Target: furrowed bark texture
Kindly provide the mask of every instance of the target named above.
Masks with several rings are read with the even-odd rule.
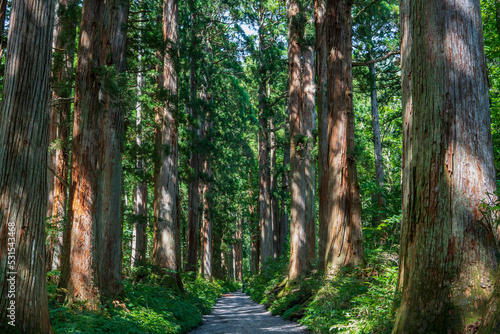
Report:
[[[105,83],[105,101],[103,118],[101,122],[102,129],[101,144],[102,178],[102,204],[101,219],[99,229],[99,276],[101,293],[105,296],[112,297],[123,290],[122,279],[122,215],[121,196],[117,195],[122,193],[122,143],[124,116],[124,108],[122,100],[123,89],[114,87]],[[106,50],[107,54],[107,68],[115,67],[108,74],[107,80],[113,81],[118,80],[115,84],[121,87],[121,75],[125,70],[126,47],[129,0],[113,0],[108,2],[107,9],[108,20],[107,25],[109,40]]]
[[[68,207],[68,224],[64,238],[63,260],[60,287],[68,289],[68,302],[79,301],[87,301],[88,308],[97,309],[100,304],[99,279],[98,275],[99,247],[98,228],[101,216],[100,194],[102,166],[100,152],[100,128],[103,112],[102,85],[106,54],[103,49],[103,45],[107,45],[107,38],[108,34],[104,25],[104,19],[108,2],[100,0],[87,0],[83,2],[79,44],[77,61],[74,110],[74,116],[71,166],[71,180]]]
[[[272,222],[273,240],[273,257],[275,258],[279,256],[280,250],[280,242],[279,238],[280,236],[279,213],[279,200],[277,196],[278,181],[276,172],[277,160],[276,152],[277,150],[276,136],[276,132],[273,118],[269,118],[269,138],[270,160],[270,193],[271,215]]]
[[[252,274],[256,274],[259,272],[260,264],[260,249],[261,251],[260,242],[260,233],[259,220],[257,216],[254,202],[254,192],[252,191],[250,186],[248,191],[249,203],[249,218],[251,246],[250,253],[250,270]],[[252,177],[250,172],[249,177],[249,185],[251,185],[251,181]]]
[[[325,22],[326,6],[325,0],[315,0],[315,19],[316,39],[315,50],[316,58],[315,62],[316,70],[315,68],[317,90],[316,101],[318,113],[318,177],[319,215],[319,235],[326,234],[328,230],[329,219],[328,214],[329,197],[328,190],[328,133],[327,84],[327,68],[326,53],[327,49],[326,42],[326,26]],[[318,253],[324,254],[327,245],[323,242],[327,238],[319,238]],[[325,268],[324,257],[319,256],[319,268]]]
[[[157,116],[158,122],[157,138],[158,166],[155,176],[154,195],[154,214],[155,218],[153,254],[153,263],[173,273],[178,283],[180,279],[178,273],[181,268],[180,229],[179,213],[177,211],[179,207],[178,152],[178,130],[176,116],[177,110],[178,77],[176,69],[176,58],[178,47],[178,0],[165,0],[163,4],[163,37],[166,47],[163,63],[162,83],[167,95],[167,100]],[[164,148],[168,146],[168,153]]]
[[[12,3],[7,55],[0,113],[0,293],[0,314],[1,318],[0,331],[4,333],[53,333],[50,321],[46,284],[45,241],[45,218],[47,203],[47,175],[48,127],[51,63],[55,2],[50,0],[14,0]]]
[[[6,45],[5,32],[4,26],[7,15],[7,6],[8,0],[0,0],[0,59],[3,54]]]
[[[351,62],[352,50],[351,39],[352,33],[351,10],[352,3],[347,0],[328,0],[326,12],[328,59],[328,166],[328,191],[330,198],[328,214],[329,223],[326,233],[322,232],[319,238],[326,238],[321,241],[325,253],[320,255],[326,272],[333,273],[343,266],[351,266],[362,265],[364,261],[361,218],[361,205],[354,153],[355,146],[354,139],[354,117],[352,101],[352,73]]]
[[[47,251],[47,270],[54,270],[60,267],[62,247],[62,223],[66,217],[66,212],[68,188],[67,184],[69,165],[69,141],[71,102],[73,78],[73,66],[75,51],[75,44],[77,17],[76,12],[77,0],[59,0],[56,15],[54,33],[53,47],[56,53],[53,58],[52,69],[52,100],[49,119],[49,142],[48,175],[49,197],[46,217],[50,217],[50,225],[55,229],[49,237],[49,245]]]
[[[302,95],[302,108],[301,116],[302,120],[301,131],[305,137],[306,143],[303,161],[304,166],[305,198],[305,221],[307,232],[308,261],[314,261],[316,257],[316,226],[315,222],[316,204],[315,198],[316,172],[316,165],[312,155],[312,150],[314,146],[314,139],[313,130],[316,128],[315,123],[315,97],[316,89],[314,79],[314,50],[313,46],[305,46],[303,52]]]
[[[200,273],[207,278],[212,278],[213,274],[213,224],[210,211],[213,204],[212,201],[212,183],[211,185],[212,171],[209,154],[205,154],[203,164],[203,173],[205,178],[202,191],[203,197],[202,201],[203,205],[202,219],[201,238],[201,252]],[[204,123],[204,136],[206,141],[211,141],[211,134],[213,126],[213,123],[210,119],[210,113],[207,111]]]
[[[393,333],[429,332],[444,333],[460,333],[475,330],[483,307],[492,293],[497,265],[498,251],[491,225],[483,217],[479,207],[482,201],[488,201],[487,193],[493,193],[496,187],[489,112],[488,91],[479,0],[463,0],[448,2],[434,0],[419,2],[404,0],[401,9],[402,37],[403,147],[403,211],[398,288],[402,297]]]
[[[304,275],[310,268],[315,253],[314,222],[313,198],[314,194],[313,171],[315,167],[312,163],[311,152],[313,146],[312,125],[313,119],[312,113],[314,109],[314,55],[313,48],[309,46],[303,46],[304,27],[306,23],[305,17],[306,13],[301,13],[302,8],[298,1],[289,1],[288,6],[289,32],[289,90],[290,146],[291,201],[290,228],[290,254],[289,277],[292,280]],[[304,60],[304,68],[302,68],[301,60],[302,56]]]

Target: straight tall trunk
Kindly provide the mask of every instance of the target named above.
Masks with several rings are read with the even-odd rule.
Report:
[[[158,162],[155,174],[154,193],[154,230],[153,263],[164,269],[175,278],[180,287],[181,283],[179,273],[181,266],[181,252],[179,211],[178,147],[177,104],[178,84],[177,67],[176,62],[178,51],[178,0],[163,0],[163,40],[165,44],[165,52],[163,60],[163,69],[161,81],[162,87],[167,92],[167,98],[157,115],[157,152]],[[168,146],[168,151],[164,148]]]
[[[254,196],[254,192],[249,187],[248,194],[249,202],[249,215],[250,237],[251,241],[250,258],[250,270],[253,275],[259,273],[260,263],[260,249],[261,251],[260,242],[260,231],[259,220],[257,216],[255,205]],[[249,174],[249,186],[251,188],[251,174]]]
[[[315,26],[316,38],[315,51],[316,59],[315,63],[316,85],[317,85],[316,102],[318,113],[318,181],[319,213],[319,235],[325,235],[328,230],[329,221],[328,212],[329,199],[328,186],[328,118],[327,91],[327,61],[326,56],[327,52],[325,15],[326,11],[326,4],[325,0],[315,0]],[[324,242],[327,239],[320,237],[318,251],[320,255],[325,253],[327,246]],[[324,257],[319,256],[319,268],[325,269]]]
[[[108,33],[104,22],[108,1],[96,0],[85,0],[83,4],[76,72],[73,136],[71,154],[71,178],[68,207],[68,225],[66,229],[63,244],[63,259],[60,286],[68,291],[68,302],[85,301],[89,309],[96,309],[100,306],[99,278],[98,274],[99,254],[99,240],[98,229],[101,217],[101,181],[102,167],[100,150],[101,142],[100,128],[102,123],[103,113],[102,84],[104,80],[103,74],[106,63],[106,53],[102,45],[108,45]]]
[[[303,122],[302,87],[301,78],[302,70],[301,66],[302,50],[301,41],[305,22],[301,19],[300,6],[298,1],[292,0],[289,3],[288,13],[289,27],[289,47],[288,51],[289,61],[289,91],[290,147],[291,201],[291,213],[290,222],[291,226],[290,243],[290,253],[289,276],[290,280],[295,279],[305,274],[310,265],[309,261],[308,232],[310,232],[306,219],[306,176],[305,171],[309,144],[303,129]]]
[[[383,218],[382,211],[385,205],[385,202],[382,190],[384,186],[384,174],[382,152],[381,132],[380,131],[379,116],[377,96],[377,88],[375,67],[373,63],[368,65],[369,69],[370,89],[372,126],[374,149],[376,179],[378,187],[377,192],[374,197],[377,207],[378,214],[376,214],[374,221],[375,225],[379,225],[382,221]],[[370,60],[373,59],[370,53]]]
[[[261,265],[265,265],[268,260],[274,258],[273,239],[273,228],[271,202],[271,196],[270,192],[271,188],[270,163],[269,132],[269,112],[267,104],[268,94],[268,83],[266,77],[267,73],[264,68],[263,50],[264,44],[263,27],[259,36],[259,90],[258,95],[259,111],[258,115],[259,123],[258,151],[259,155],[259,222],[261,233],[261,242],[260,240],[261,249],[260,253],[261,257]],[[259,21],[260,28],[264,25],[264,18],[261,10]]]
[[[122,161],[124,114],[123,97],[124,91],[121,87],[115,91],[108,90],[104,87],[106,93],[103,117],[101,123],[102,129],[101,144],[102,180],[102,195],[101,214],[99,230],[99,274],[101,295],[113,297],[123,290],[122,277],[122,237],[123,233],[122,222],[122,204],[121,200],[122,188]],[[109,37],[107,49],[107,59],[106,66],[115,68],[108,75],[108,80],[118,80],[118,86],[122,87],[125,68],[127,29],[129,6],[129,0],[111,0],[107,7]]]
[[[0,0],[0,58],[2,57],[7,41],[4,35],[5,35],[5,28],[4,28],[7,15],[7,6],[8,0]]]
[[[138,99],[136,107],[136,142],[138,153],[138,157],[136,163],[136,171],[141,181],[134,188],[133,202],[135,219],[133,227],[132,249],[131,256],[131,264],[132,268],[144,264],[146,260],[147,240],[147,236],[146,232],[148,223],[147,211],[148,193],[148,185],[146,181],[147,170],[143,156],[142,133],[143,104],[140,100],[145,86],[144,76],[142,72],[144,68],[142,62],[143,53],[142,48],[142,33],[139,29],[138,71],[137,78],[137,97]],[[142,20],[142,14],[139,12],[139,19]],[[139,22],[139,28],[142,28],[142,24]]]
[[[279,200],[277,196],[278,180],[276,171],[277,169],[277,158],[276,153],[277,149],[276,136],[276,131],[273,118],[269,118],[269,138],[270,160],[270,194],[271,214],[273,237],[273,257],[275,258],[279,256],[280,250],[280,244],[279,239],[280,235],[279,212]]]
[[[235,280],[241,282],[243,281],[243,251],[242,247],[243,243],[242,226],[242,218],[240,217],[237,221],[236,227],[235,238],[235,246],[234,244],[235,250]]]
[[[48,177],[49,197],[47,209],[47,216],[53,231],[49,236],[47,254],[47,270],[54,270],[60,267],[62,244],[62,235],[63,223],[66,217],[67,196],[68,192],[69,142],[71,102],[73,79],[73,61],[74,63],[77,14],[76,6],[78,5],[76,0],[59,0],[56,15],[54,31],[53,47],[56,53],[53,59],[52,68],[52,101],[50,110],[48,131],[49,145],[54,147],[49,150],[48,167]]]
[[[302,111],[301,115],[302,121],[302,127],[301,132],[305,137],[306,143],[303,162],[304,166],[305,198],[305,221],[307,232],[308,261],[314,262],[316,258],[316,223],[315,219],[316,215],[315,187],[316,183],[316,165],[312,156],[312,152],[314,145],[314,137],[313,132],[315,128],[315,97],[316,89],[314,79],[314,48],[311,46],[305,46],[303,51],[302,96]]]
[[[496,183],[491,132],[487,75],[479,0],[459,0],[452,3],[435,0],[420,2],[404,0],[401,5],[402,51],[403,141],[402,221],[399,274],[397,288],[401,293],[401,303],[396,318],[393,333],[431,332],[442,333],[476,332],[483,308],[493,293],[499,254],[491,224],[483,215],[480,207],[482,202],[491,203],[488,194],[496,191]],[[485,323],[491,318],[485,316]]]
[[[204,179],[202,193],[203,195],[202,200],[203,204],[201,238],[201,250],[200,273],[207,278],[212,278],[213,258],[213,224],[210,211],[212,206],[212,196],[211,192],[212,188],[211,184],[212,170],[209,154],[205,154],[203,165],[203,173],[206,179]],[[205,140],[210,141],[210,133],[212,130],[213,124],[209,118],[211,116],[207,113],[204,126]]]
[[[351,41],[352,33],[351,2],[347,0],[328,0],[326,14],[327,45],[329,50],[328,63],[328,75],[327,79],[328,91],[328,189],[330,200],[328,207],[328,227],[320,235],[324,253],[320,254],[325,271],[332,273],[336,272],[340,267],[362,265],[364,261],[361,215],[361,204],[357,179],[354,134],[354,117],[352,95],[352,48]]]
[[[284,254],[287,243],[287,239],[289,234],[289,220],[286,203],[290,193],[289,186],[289,174],[287,170],[290,163],[290,147],[285,145],[283,156],[283,171],[281,189],[280,215],[279,220],[279,233],[280,231],[279,240],[279,255]]]
[[[0,115],[0,287],[1,290],[0,311],[1,320],[0,329],[1,333],[53,333],[50,321],[46,282],[45,243],[45,218],[47,203],[47,177],[48,125],[52,45],[55,5],[53,0],[12,0],[8,44],[8,53],[6,61]]]

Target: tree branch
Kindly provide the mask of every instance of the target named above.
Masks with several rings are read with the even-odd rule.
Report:
[[[367,66],[371,64],[377,63],[385,60],[394,55],[400,54],[400,53],[399,49],[398,51],[391,51],[385,55],[379,58],[364,62],[352,62],[352,65],[353,67],[358,66]]]

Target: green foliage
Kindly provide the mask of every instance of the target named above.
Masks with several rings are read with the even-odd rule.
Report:
[[[197,278],[184,284],[185,293],[180,293],[177,288],[160,283],[162,282],[151,267],[141,267],[138,271],[143,272],[143,281],[139,282],[127,279],[123,282],[125,290],[122,296],[106,301],[100,311],[92,311],[70,308],[57,302],[58,291],[53,281],[58,281],[53,277],[58,275],[57,271],[49,273],[49,284],[48,288],[50,303],[52,323],[55,333],[125,333],[129,334],[150,333],[184,333],[201,324],[203,314],[208,314],[221,294],[230,292],[239,288],[238,283],[213,280],[207,281],[201,278]]]
[[[396,284],[398,267],[396,249],[377,248],[373,250],[367,250],[366,256],[368,265],[366,268],[344,268],[334,277],[326,277],[318,272],[314,272],[306,278],[295,282],[286,282],[286,269],[287,259],[281,258],[270,264],[263,270],[262,274],[249,277],[246,282],[245,292],[251,296],[252,300],[265,304],[274,315],[280,315],[285,319],[296,320],[314,332],[323,333],[391,333],[395,315],[394,311],[397,297],[394,290]]]

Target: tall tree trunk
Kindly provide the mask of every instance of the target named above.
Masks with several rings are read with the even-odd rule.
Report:
[[[136,141],[138,156],[136,163],[136,171],[141,181],[134,188],[133,202],[135,219],[133,227],[132,247],[131,258],[131,267],[133,268],[145,263],[146,259],[147,241],[147,236],[146,232],[148,223],[147,213],[148,191],[148,185],[146,181],[147,170],[143,156],[142,135],[142,121],[143,105],[140,99],[142,95],[145,85],[142,60],[143,55],[142,46],[142,32],[139,30],[139,37],[137,87],[136,122]],[[139,19],[142,20],[142,13],[139,13]],[[139,22],[139,29],[143,27]]]
[[[303,52],[303,62],[304,66],[302,76],[302,111],[301,115],[302,121],[302,127],[301,132],[305,137],[306,142],[303,161],[305,178],[305,217],[308,253],[308,261],[314,262],[316,258],[316,228],[315,217],[316,209],[315,205],[316,165],[312,156],[312,152],[314,145],[314,137],[313,132],[315,128],[315,96],[314,67],[314,48],[311,46],[305,46]]]
[[[7,6],[8,0],[0,0],[0,59],[2,56],[6,45],[5,32],[5,23],[7,15]]]
[[[198,248],[200,224],[200,202],[201,184],[199,176],[201,161],[199,151],[199,142],[201,135],[201,130],[199,125],[198,114],[197,83],[198,57],[196,54],[198,45],[200,44],[197,29],[198,22],[196,10],[193,1],[188,2],[190,6],[192,31],[191,42],[190,75],[190,103],[189,110],[192,121],[190,127],[190,131],[192,135],[192,149],[189,163],[191,171],[190,179],[188,187],[188,211],[187,234],[187,258],[186,271],[191,272],[195,272],[198,264]]]
[[[259,218],[257,217],[254,198],[254,193],[251,189],[251,181],[252,177],[250,172],[249,177],[249,188],[248,192],[249,204],[249,214],[250,236],[251,241],[250,258],[250,270],[253,275],[259,273],[260,263],[260,249],[261,251],[260,242],[260,233]]]
[[[123,290],[122,277],[122,204],[121,200],[122,188],[122,137],[124,118],[124,110],[122,96],[124,90],[121,88],[115,91],[106,91],[103,118],[101,122],[102,129],[101,144],[102,178],[102,209],[99,230],[99,274],[101,294],[108,297],[114,296]],[[114,67],[114,71],[108,74],[108,80],[118,80],[119,87],[125,87],[122,74],[125,70],[127,28],[129,7],[129,0],[111,0],[107,6],[109,40],[107,48],[107,68]]]
[[[48,176],[49,197],[47,209],[47,217],[50,217],[50,225],[54,229],[49,238],[47,254],[47,270],[54,270],[60,267],[62,244],[62,236],[63,222],[66,217],[68,168],[69,164],[69,135],[70,127],[69,120],[71,109],[71,101],[73,78],[73,64],[74,60],[77,14],[77,0],[59,0],[56,15],[54,33],[53,48],[57,52],[53,59],[52,70],[52,101],[50,111],[48,133],[50,146],[55,146],[49,150],[48,167],[49,167]]]
[[[163,38],[165,45],[165,52],[163,60],[162,85],[167,94],[167,99],[157,115],[157,134],[158,166],[155,174],[154,195],[154,230],[153,263],[164,269],[175,278],[178,285],[182,289],[179,273],[181,266],[181,252],[180,235],[179,206],[178,145],[177,110],[178,79],[176,61],[178,50],[178,0],[163,0]],[[167,152],[164,147],[170,148]]]
[[[280,229],[279,218],[279,200],[277,196],[278,184],[276,169],[277,163],[276,151],[277,151],[276,135],[276,131],[273,118],[271,117],[269,120],[269,132],[270,166],[270,202],[273,237],[273,257],[275,258],[279,256],[280,250],[280,244],[279,240],[280,234],[279,227]]]
[[[285,146],[283,156],[283,170],[281,190],[280,215],[279,222],[280,220],[280,225],[279,230],[280,234],[279,239],[279,256],[285,253],[287,243],[287,239],[289,232],[289,225],[287,207],[286,203],[289,196],[289,175],[287,169],[290,162],[290,147]]]
[[[302,54],[301,43],[305,21],[302,19],[303,13],[299,13],[301,9],[298,1],[292,0],[288,2],[289,36],[289,47],[288,51],[289,65],[289,94],[290,140],[290,154],[291,160],[290,164],[291,184],[291,218],[290,253],[289,276],[290,280],[295,279],[304,274],[309,269],[308,252],[308,233],[309,231],[306,219],[306,177],[305,172],[306,162],[305,162],[308,151],[308,145],[306,137],[303,131],[303,119],[300,117],[303,116],[301,76],[301,58]]]
[[[316,41],[315,48],[316,60],[315,64],[316,68],[317,102],[318,118],[318,177],[319,184],[318,188],[319,204],[319,241],[318,254],[325,254],[327,246],[325,242],[326,238],[320,236],[328,233],[329,220],[328,211],[329,200],[328,185],[328,116],[327,93],[327,65],[326,56],[327,52],[325,15],[326,11],[326,4],[325,0],[315,0],[315,19]],[[325,258],[319,255],[319,268],[325,268]]]
[[[402,37],[403,146],[402,221],[399,276],[397,285],[402,297],[393,333],[432,332],[462,333],[476,327],[484,305],[492,294],[499,254],[490,222],[482,216],[480,206],[483,201],[489,202],[487,194],[496,191],[496,184],[492,144],[486,67],[479,0],[461,0],[451,3],[434,0],[419,2],[404,0],[401,9]]]
[[[262,9],[259,14],[259,27],[261,27],[259,35],[259,90],[258,94],[259,111],[258,115],[259,123],[258,154],[259,152],[259,223],[261,231],[261,239],[260,243],[261,247],[260,256],[261,254],[261,264],[265,265],[266,261],[274,257],[273,242],[273,231],[272,218],[271,199],[270,192],[271,188],[270,167],[269,134],[268,119],[269,121],[269,112],[267,104],[268,94],[268,83],[266,78],[267,72],[264,67],[264,34],[263,36],[264,15]]]
[[[326,18],[327,42],[329,52],[328,61],[328,142],[328,192],[330,196],[330,203],[328,207],[328,217],[329,221],[327,232],[322,231],[320,237],[324,238],[321,243],[328,246],[321,249],[326,252],[320,255],[324,264],[323,269],[332,274],[343,266],[364,264],[364,257],[362,236],[361,205],[354,153],[355,149],[354,136],[354,117],[352,97],[352,47],[351,43],[352,29],[351,7],[352,3],[348,0],[327,0]]]
[[[202,191],[203,195],[203,204],[201,238],[201,254],[200,273],[207,278],[212,278],[213,272],[212,273],[213,263],[213,224],[210,211],[212,206],[212,196],[211,192],[212,188],[211,183],[212,172],[210,159],[207,153],[205,154],[203,164],[203,174],[205,175],[205,179],[203,183],[203,187]],[[205,134],[204,136],[206,141],[211,141],[211,133],[213,125],[212,121],[209,118],[211,114],[207,112],[206,115],[204,129]]]
[[[60,286],[68,291],[68,298],[69,302],[78,301],[87,301],[88,309],[97,309],[100,304],[98,273],[99,253],[98,226],[100,226],[101,209],[100,196],[102,165],[100,159],[100,127],[103,115],[102,87],[106,56],[102,46],[108,44],[106,28],[104,22],[105,14],[108,2],[100,0],[84,0],[82,10],[81,31],[78,51],[76,76],[71,167],[71,178],[68,207],[68,225],[66,229],[63,244],[63,259]]]
[[[385,200],[382,192],[384,185],[384,174],[382,152],[382,146],[380,129],[378,105],[375,65],[372,63],[368,65],[370,74],[369,75],[370,87],[372,126],[374,149],[376,179],[378,187],[377,191],[374,197],[377,207],[378,212],[374,218],[374,222],[376,226],[380,224],[384,218],[382,212],[382,211],[385,206]],[[370,61],[374,59],[369,51],[369,55]]]
[[[50,321],[46,284],[45,241],[45,218],[47,202],[47,159],[48,143],[47,130],[48,126],[52,40],[55,8],[55,2],[50,0],[14,0],[12,4],[8,42],[8,55],[6,61],[0,116],[0,285],[1,289],[0,314],[2,320],[0,331],[7,333],[53,333]]]
[[[242,250],[243,242],[243,235],[242,222],[242,218],[240,217],[237,221],[235,237],[235,280],[242,282],[243,280],[243,248]]]

